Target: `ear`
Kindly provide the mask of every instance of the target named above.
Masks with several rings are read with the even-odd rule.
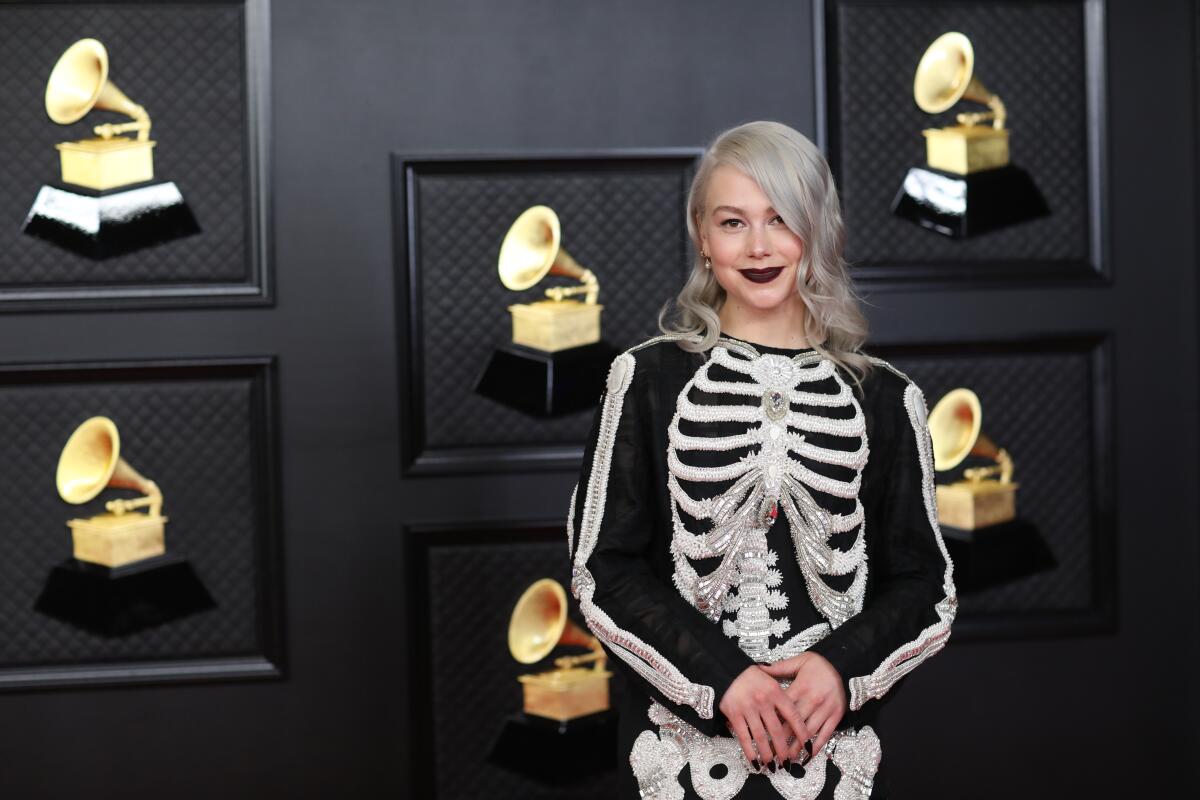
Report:
[[[707,231],[703,222],[702,215],[698,212],[694,217],[694,226],[699,242],[700,252],[708,252],[708,242]]]

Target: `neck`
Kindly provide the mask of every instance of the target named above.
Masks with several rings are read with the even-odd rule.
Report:
[[[797,296],[793,301],[766,311],[739,305],[734,301],[728,300],[719,312],[722,333],[736,338],[772,347],[795,349],[811,347],[805,335],[806,308]]]

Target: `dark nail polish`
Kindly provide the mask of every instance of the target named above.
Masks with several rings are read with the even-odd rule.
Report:
[[[776,766],[774,762],[769,762],[768,764],[768,768],[771,774],[775,774],[776,770]]]
[[[753,767],[755,771],[761,771],[762,767],[760,761],[756,759],[751,762],[751,766]]]
[[[805,772],[805,771],[802,765],[796,762],[792,762],[789,768],[789,772],[793,778],[799,779],[803,777]]]

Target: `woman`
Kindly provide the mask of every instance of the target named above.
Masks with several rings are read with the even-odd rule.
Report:
[[[863,798],[884,796],[878,769],[883,752],[873,726],[883,700],[901,678],[945,645],[957,605],[950,563],[937,526],[925,401],[915,383],[886,363],[860,353],[867,334],[842,257],[844,238],[838,198],[827,163],[808,139],[779,123],[755,122],[727,131],[714,142],[700,163],[689,198],[687,224],[698,258],[663,334],[618,356],[613,362],[569,518],[573,591],[589,626],[631,678],[620,718],[621,753],[629,757],[630,796],[669,798]]]

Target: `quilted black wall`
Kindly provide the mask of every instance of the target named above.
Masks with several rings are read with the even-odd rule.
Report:
[[[268,308],[0,313],[0,362],[5,364],[276,356],[285,676],[275,680],[0,691],[0,794],[6,797],[430,797],[447,798],[555,796],[482,771],[482,748],[500,692],[509,678],[479,671],[505,662],[496,628],[523,581],[552,568],[556,545],[539,539],[514,541],[513,531],[562,520],[575,475],[568,471],[401,477],[400,395],[404,323],[396,303],[390,153],[695,148],[724,127],[753,118],[778,118],[816,137],[817,70],[811,2],[716,3],[709,0],[489,3],[482,0],[276,0],[270,8],[272,261],[276,303]],[[1200,701],[1190,676],[1200,654],[1196,480],[1197,420],[1195,3],[1104,3],[1109,157],[1109,285],[875,290],[868,298],[874,341],[934,385],[949,380],[938,350],[911,350],[912,344],[946,344],[955,358],[971,360],[970,342],[1013,343],[1103,337],[1109,352],[1110,452],[1098,450],[1114,476],[1104,508],[1114,537],[1115,575],[1107,581],[1115,612],[1100,632],[1010,629],[1005,636],[958,641],[912,676],[887,712],[888,760],[896,797],[946,798],[1167,796],[1200,788],[1194,758]],[[972,363],[983,381],[1033,380],[1030,393],[1079,398],[1092,380],[1086,348],[1030,353],[1015,345],[996,369]],[[1036,595],[994,595],[988,602],[1080,606],[1091,578],[1070,571],[1065,588],[1039,584]],[[1095,416],[1056,408],[1040,426],[1079,425]],[[485,704],[452,690],[460,680],[491,690]],[[431,591],[415,606],[407,577],[415,568]],[[1076,482],[1055,520],[1083,507]],[[16,171],[4,167],[4,189],[26,197]],[[424,744],[413,741],[414,718],[434,720]],[[412,687],[414,663],[438,677]],[[1064,238],[1055,245],[1077,253],[1080,239]],[[1038,410],[1024,407],[1008,418],[1022,421]],[[6,463],[12,477],[27,465]]]

